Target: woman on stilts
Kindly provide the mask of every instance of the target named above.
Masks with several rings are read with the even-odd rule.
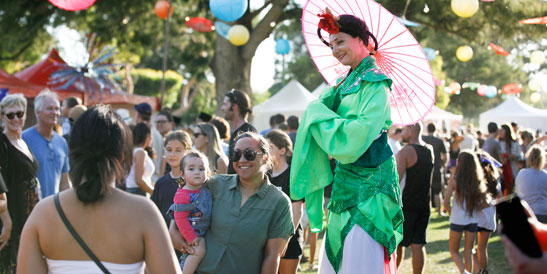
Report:
[[[328,218],[326,234],[321,251],[319,273],[395,273],[395,249],[402,239],[403,214],[401,208],[401,197],[394,157],[387,141],[387,130],[392,124],[390,117],[390,89],[392,81],[377,66],[374,54],[378,46],[376,39],[362,20],[352,15],[341,15],[335,18],[327,9],[319,23],[318,34],[322,42],[332,49],[332,53],[342,64],[352,67],[346,77],[338,80],[336,86],[326,88],[317,101],[310,103],[302,118],[295,144],[291,176],[291,195],[293,199],[306,198],[306,205],[312,231],[319,232],[323,225],[322,212],[323,189],[332,179],[328,156],[332,156],[336,161],[336,166],[332,194],[328,207]],[[321,35],[321,28],[329,33],[329,43]]]

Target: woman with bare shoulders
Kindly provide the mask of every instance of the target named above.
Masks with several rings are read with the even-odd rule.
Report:
[[[106,106],[96,106],[85,112],[73,126],[69,141],[71,169],[70,175],[74,188],[49,197],[42,201],[35,207],[23,229],[18,257],[17,273],[49,273],[53,274],[70,273],[144,273],[145,268],[151,273],[180,273],[176,258],[172,249],[162,217],[151,201],[143,197],[127,193],[115,188],[115,180],[123,179],[131,159],[131,136],[130,131],[120,118]],[[85,246],[89,247],[87,251],[83,251]],[[71,226],[74,230],[69,232]]]

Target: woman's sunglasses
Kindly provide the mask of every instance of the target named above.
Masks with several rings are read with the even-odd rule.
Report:
[[[19,112],[3,113],[3,115],[4,115],[10,120],[14,119],[16,115],[18,118],[22,118],[24,116],[25,112],[23,111],[17,111]]]
[[[261,152],[256,152],[255,150],[251,149],[248,148],[243,151],[239,150],[234,150],[231,156],[232,162],[238,162],[243,154],[243,156],[244,156],[247,161],[254,161],[256,158],[257,154],[264,154]]]
[[[194,138],[197,138],[201,135],[206,136],[206,134],[202,133],[193,133]]]

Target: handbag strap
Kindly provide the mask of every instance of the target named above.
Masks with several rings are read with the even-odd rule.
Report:
[[[96,256],[89,248],[70,223],[63,211],[61,207],[60,201],[59,198],[59,193],[55,193],[54,200],[57,211],[66,227],[78,243],[87,254],[95,263],[105,274],[111,274]]]

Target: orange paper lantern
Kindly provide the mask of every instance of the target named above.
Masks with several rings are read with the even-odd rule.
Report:
[[[170,6],[168,1],[162,0],[163,1],[158,1],[155,5],[154,9],[156,14],[159,18],[166,19],[168,16],[168,11],[170,16],[171,13],[172,15],[173,10]]]

